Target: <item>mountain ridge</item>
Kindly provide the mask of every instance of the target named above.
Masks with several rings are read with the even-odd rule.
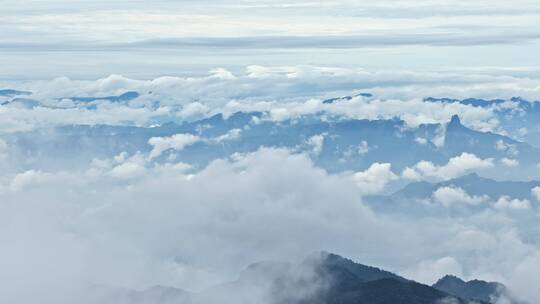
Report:
[[[471,288],[468,284],[477,284],[482,281],[465,282],[456,289],[447,288],[443,283],[446,277],[432,286],[423,284],[407,279],[385,270],[361,264],[338,255],[326,252],[316,252],[298,263],[276,262],[271,261],[252,263],[241,272],[237,280],[222,284],[198,293],[186,292],[177,288],[165,286],[155,286],[140,292],[130,292],[126,298],[128,302],[121,301],[117,303],[158,304],[187,303],[191,304],[226,303],[252,303],[279,304],[283,303],[294,304],[437,304],[445,303],[470,304],[472,300],[477,304],[492,304],[499,294],[491,298],[492,292],[505,292],[504,285],[497,283],[485,283],[496,284],[497,289],[485,289]]]

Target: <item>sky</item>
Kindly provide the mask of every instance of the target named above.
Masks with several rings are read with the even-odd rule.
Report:
[[[540,48],[538,43],[540,4],[536,1],[389,1],[300,1],[154,1],[150,3],[142,1],[15,1],[3,0],[0,24],[1,79],[47,79],[60,76],[66,76],[78,79],[95,79],[114,74],[145,79],[166,75],[173,76],[200,74],[218,66],[238,71],[249,65],[303,65],[426,70],[471,69],[489,66],[498,73],[539,73],[535,55]]]

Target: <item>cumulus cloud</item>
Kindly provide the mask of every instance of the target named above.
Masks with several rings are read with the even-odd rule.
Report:
[[[498,123],[494,116],[492,109],[470,106],[457,103],[438,103],[426,102],[421,99],[376,99],[359,96],[345,102],[326,104],[316,99],[310,99],[304,102],[273,103],[269,102],[259,103],[253,103],[234,101],[226,104],[224,111],[230,113],[238,111],[259,111],[268,112],[266,119],[279,122],[290,119],[296,119],[305,115],[324,113],[349,118],[374,120],[381,119],[392,119],[398,117],[411,127],[416,127],[422,124],[435,123],[443,124],[448,122],[455,113],[464,117],[463,121],[465,125],[477,130],[488,131],[496,130]]]
[[[420,137],[416,137],[415,140],[415,142],[419,144],[419,145],[423,145],[427,144],[428,140],[427,142],[427,139]]]
[[[515,144],[509,144],[502,140],[498,140],[496,143],[496,146],[495,146],[497,150],[504,152],[511,156],[517,156],[519,153]]]
[[[433,194],[434,200],[446,206],[452,206],[458,204],[473,205],[478,205],[484,203],[489,200],[489,196],[473,196],[469,195],[466,191],[461,188],[457,187],[441,187],[436,190]]]
[[[307,140],[307,144],[311,147],[311,152],[315,155],[319,155],[322,151],[326,134],[319,134],[311,137]]]
[[[200,102],[191,102],[184,106],[176,115],[177,116],[183,119],[198,118],[203,117],[208,113],[210,112],[210,108],[206,105]]]
[[[500,159],[501,164],[502,164],[507,167],[518,167],[519,165],[519,161],[515,159],[505,158],[507,157]]]
[[[502,196],[495,202],[494,207],[498,209],[517,210],[525,210],[530,208],[530,201],[526,199],[521,200],[516,198],[512,198],[509,196],[504,195],[506,196]]]
[[[239,271],[252,262],[264,260],[296,260],[314,251],[327,250],[344,255],[364,263],[411,274],[413,279],[428,280],[425,269],[460,270],[456,265],[461,265],[463,274],[474,277],[478,274],[495,274],[518,285],[522,274],[513,272],[516,264],[537,252],[535,245],[524,242],[516,231],[515,223],[505,218],[506,213],[454,218],[434,218],[390,216],[373,212],[362,203],[361,195],[383,189],[386,182],[396,179],[389,164],[375,164],[360,174],[330,174],[314,166],[309,156],[282,149],[265,148],[253,153],[237,154],[231,158],[216,160],[203,169],[193,172],[187,164],[171,162],[157,164],[140,155],[120,154],[111,159],[95,160],[88,170],[69,172],[22,172],[7,182],[19,191],[0,192],[0,219],[5,229],[0,230],[0,239],[8,244],[0,253],[0,299],[4,302],[70,303],[87,295],[86,284],[142,289],[155,285],[169,285],[191,290],[200,290],[236,278]],[[117,167],[138,161],[146,167],[145,171],[135,175],[124,169],[126,179],[111,174]],[[455,263],[446,260],[432,257],[453,257]],[[504,248],[513,247],[510,258]],[[56,273],[52,281],[49,273]],[[537,299],[532,291],[530,299]],[[417,270],[410,265],[419,265]]]
[[[154,137],[150,138],[148,142],[153,148],[149,156],[151,159],[159,156],[167,150],[172,149],[177,151],[181,151],[186,147],[191,145],[201,140],[198,136],[191,134],[176,134],[172,136],[168,137]]]
[[[113,177],[123,179],[129,179],[139,177],[145,173],[145,167],[139,163],[135,162],[125,162],[115,167],[110,171],[110,175]]]
[[[19,191],[24,189],[32,185],[34,185],[47,180],[48,174],[38,171],[33,170],[29,170],[22,173],[17,174],[13,179],[10,184],[10,189],[13,191]]]
[[[371,149],[367,141],[363,140],[358,146],[358,154],[363,155],[368,153]]]
[[[471,153],[464,152],[461,155],[450,158],[447,164],[445,165],[438,166],[429,161],[421,161],[412,167],[405,168],[402,174],[404,178],[415,180],[434,178],[442,180],[446,180],[458,177],[472,170],[478,170],[494,167],[493,159],[482,159]]]
[[[71,294],[68,290],[79,290],[81,284],[88,282],[110,286],[129,286],[137,289],[161,283],[191,289],[199,289],[234,278],[237,272],[250,262],[272,258],[287,259],[294,256],[299,257],[319,249],[319,245],[303,238],[307,231],[315,232],[326,240],[362,217],[365,224],[374,222],[374,215],[357,201],[358,193],[353,183],[338,176],[331,176],[314,167],[306,156],[291,154],[287,151],[270,149],[247,155],[237,155],[234,160],[218,160],[196,175],[187,175],[180,170],[166,170],[153,167],[134,181],[132,170],[124,165],[133,163],[132,157],[121,155],[111,160],[95,161],[93,168],[85,173],[75,173],[40,190],[36,197],[29,191],[19,191],[17,196],[4,196],[2,219],[11,228],[0,233],[1,240],[16,238],[20,241],[0,254],[1,261],[12,260],[11,267],[5,267],[0,277],[3,301],[18,299],[20,303],[38,296],[43,303],[63,302]],[[54,182],[52,173],[25,172],[13,178],[13,190],[22,190],[46,177]],[[25,289],[35,291],[24,296],[19,292],[16,273],[30,273],[34,274],[25,280]],[[55,280],[39,287],[50,273],[46,265],[56,265]],[[41,237],[41,242],[46,242],[51,247],[46,251],[28,247]],[[116,178],[115,171],[121,177],[130,176],[129,184],[116,183],[109,178]],[[66,180],[83,181],[64,190]],[[17,225],[23,218],[33,223],[30,227]],[[50,210],[56,215],[33,222]],[[290,228],[298,223],[301,229],[294,232]],[[271,243],[288,244],[278,249]],[[339,209],[329,202],[339,200]],[[220,256],[213,256],[212,252],[220,252]],[[69,232],[74,237],[62,236]]]
[[[231,77],[215,77],[215,70],[208,74],[189,77],[160,77],[148,80],[141,80],[115,75],[93,81],[72,79],[64,77],[46,81],[7,82],[3,85],[32,91],[31,99],[37,104],[31,108],[17,106],[17,102],[0,107],[0,118],[4,122],[0,128],[0,132],[12,132],[68,124],[102,124],[152,126],[168,121],[191,120],[222,113],[226,116],[238,111],[258,111],[264,113],[263,119],[279,121],[315,114],[361,119],[388,119],[401,118],[410,127],[431,123],[446,124],[454,114],[458,114],[464,125],[476,130],[501,132],[497,116],[502,106],[475,106],[458,103],[426,102],[422,98],[429,96],[452,96],[458,98],[478,97],[487,98],[501,98],[519,95],[540,98],[533,91],[538,89],[535,81],[518,78],[463,74],[455,72],[427,72],[372,70],[352,68],[337,68],[310,66],[291,66],[275,67],[251,66]],[[64,97],[77,96],[117,96],[129,91],[135,91],[141,94],[134,100],[122,102],[99,100],[90,103],[76,102]],[[321,101],[327,98],[365,91],[373,93],[373,97],[357,96],[349,100],[326,104]],[[435,138],[426,138],[439,147],[444,143],[444,127]],[[518,152],[510,145],[502,141],[497,147],[508,152],[509,157]],[[474,88],[485,88],[485,92],[476,92],[466,86],[476,84]],[[521,88],[517,91],[508,91],[510,88]],[[435,83],[441,83],[441,88],[436,88]],[[505,86],[498,91],[494,88],[498,86]]]
[[[211,141],[216,143],[220,143],[233,140],[240,138],[242,130],[237,128],[236,128],[234,129],[233,129],[224,134],[212,139]]]
[[[373,163],[366,171],[357,172],[353,174],[353,179],[356,184],[360,190],[364,194],[375,194],[379,193],[385,189],[386,185],[390,182],[398,179],[398,176],[392,172],[391,168],[391,164],[387,163]]]

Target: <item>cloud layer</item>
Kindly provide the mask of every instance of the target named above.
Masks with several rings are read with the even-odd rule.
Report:
[[[539,80],[507,76],[503,77],[466,73],[397,71],[305,66],[289,66],[279,67],[249,66],[243,72],[235,73],[225,69],[212,70],[207,76],[177,77],[162,77],[151,80],[138,80],[116,75],[93,81],[73,80],[65,77],[47,81],[9,81],[0,85],[33,92],[31,96],[6,97],[0,109],[0,117],[3,121],[0,132],[10,132],[70,124],[102,124],[152,126],[170,121],[183,122],[222,113],[227,116],[239,111],[258,111],[266,113],[264,119],[278,121],[293,119],[308,115],[321,114],[359,119],[387,119],[400,118],[412,127],[428,123],[447,123],[454,114],[460,115],[463,124],[476,130],[501,132],[500,123],[503,115],[507,118],[524,114],[514,101],[484,106],[446,102],[425,102],[422,98],[430,96],[444,96],[460,98],[508,98],[519,95],[533,100],[540,99]],[[91,101],[79,101],[87,97],[119,96],[127,92],[138,92],[140,96],[131,100],[120,101],[103,98]],[[358,96],[348,100],[338,100],[331,104],[321,102],[332,97],[357,94],[371,92],[373,97]],[[510,158],[503,163],[509,165],[515,165]],[[523,136],[517,130],[514,136]]]
[[[134,77],[142,74],[145,78],[161,75],[177,75],[187,72],[200,72],[202,68],[230,65],[238,68],[248,62],[280,65],[324,63],[339,66],[376,66],[381,67],[410,66],[416,68],[457,66],[466,67],[529,67],[538,65],[534,53],[540,49],[537,20],[540,13],[540,7],[534,1],[520,0],[510,4],[503,1],[403,1],[387,0],[374,3],[361,3],[347,0],[327,2],[315,1],[268,1],[261,2],[199,1],[195,3],[162,0],[149,3],[128,3],[123,0],[107,1],[95,1],[91,4],[59,0],[31,3],[8,0],[0,18],[0,48],[3,54],[0,63],[4,68],[2,78],[39,79],[62,75],[84,78],[103,76],[112,73],[120,73]],[[31,66],[32,74],[27,73]]]
[[[366,171],[354,175],[330,174],[314,166],[307,155],[294,153],[287,150],[264,148],[254,153],[238,154],[229,159],[217,160],[198,172],[193,172],[188,165],[177,162],[157,164],[142,155],[119,155],[113,159],[97,160],[88,170],[68,172],[49,172],[27,171],[5,177],[1,189],[1,217],[3,228],[0,237],[8,245],[0,254],[3,272],[0,276],[1,301],[27,303],[38,299],[43,303],[65,303],[83,295],[88,284],[140,289],[159,284],[198,290],[232,279],[246,264],[261,260],[295,260],[317,250],[328,250],[352,257],[365,263],[384,267],[398,272],[414,274],[413,278],[429,283],[436,278],[425,274],[448,271],[472,277],[502,280],[512,288],[525,291],[529,299],[539,299],[535,291],[521,285],[523,264],[539,255],[537,245],[522,239],[507,213],[493,209],[476,215],[440,218],[421,217],[410,220],[405,217],[379,214],[364,205],[361,198],[366,189],[376,191],[395,178],[388,164],[375,164]],[[453,189],[451,203],[462,197],[476,205],[480,199]],[[522,203],[502,197],[498,205],[513,208]],[[55,273],[55,280],[48,279],[51,273]],[[33,293],[21,292],[23,287]]]

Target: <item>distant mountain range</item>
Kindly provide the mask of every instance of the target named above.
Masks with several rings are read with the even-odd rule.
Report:
[[[30,159],[35,159],[34,165],[53,162],[40,158],[46,155],[59,155],[65,158],[79,157],[78,162],[85,160],[85,151],[97,152],[94,156],[107,157],[123,152],[150,151],[148,140],[152,137],[173,135],[179,133],[196,134],[203,137],[214,137],[223,135],[235,129],[242,132],[236,140],[222,143],[218,146],[202,141],[189,147],[177,154],[188,162],[203,166],[213,159],[227,156],[236,152],[247,152],[255,150],[261,146],[274,146],[308,150],[310,137],[320,135],[324,137],[324,143],[313,159],[317,164],[331,171],[339,171],[364,169],[374,162],[390,162],[398,171],[421,160],[428,160],[440,165],[450,158],[467,151],[483,158],[506,159],[507,163],[520,164],[520,174],[529,172],[531,168],[540,162],[540,117],[540,102],[530,102],[518,97],[507,100],[459,99],[427,97],[423,101],[434,103],[458,103],[480,107],[491,107],[503,129],[519,135],[522,140],[498,134],[473,130],[463,125],[458,116],[454,116],[448,124],[423,124],[413,129],[398,118],[385,120],[362,120],[315,114],[278,122],[265,119],[265,112],[240,112],[227,116],[220,114],[195,121],[178,123],[170,122],[171,118],[156,123],[156,127],[149,128],[128,126],[130,122],[126,121],[124,126],[100,125],[68,125],[57,128],[54,132],[43,130],[26,133],[11,134],[8,139],[18,143]],[[138,91],[128,91],[119,95],[82,97],[76,96],[59,98],[72,101],[72,106],[93,110],[98,102],[127,103],[142,96]],[[1,89],[0,96],[14,98],[3,102],[1,106],[13,106],[29,108],[42,107],[54,107],[26,97],[31,92],[8,89]],[[375,98],[371,93],[361,93],[355,95],[326,99],[323,104],[346,102],[356,97]]]
[[[532,237],[538,235],[533,228],[537,220],[536,211],[540,209],[540,205],[537,201],[538,199],[533,193],[533,189],[540,186],[540,181],[503,181],[482,177],[475,173],[471,174],[441,182],[430,182],[422,181],[410,183],[401,189],[387,195],[376,195],[363,197],[363,202],[374,210],[388,214],[413,217],[432,216],[444,214],[464,214],[479,213],[489,209],[497,209],[497,202],[504,200],[526,204],[526,209],[517,211],[520,219],[516,224],[524,231],[528,231]],[[453,198],[453,201],[446,205],[437,199],[436,192],[444,189],[453,189],[455,193],[462,193],[478,201],[477,205],[458,200],[461,198]]]
[[[148,142],[151,137],[166,137],[181,133],[189,133],[204,139],[179,151],[167,150],[157,160],[169,158],[170,154],[174,154],[178,160],[202,167],[212,160],[227,157],[234,153],[254,152],[261,147],[283,147],[299,151],[313,151],[310,138],[317,136],[322,139],[319,149],[311,154],[315,163],[331,172],[339,172],[351,170],[364,170],[375,162],[389,162],[397,172],[422,160],[426,160],[442,166],[451,158],[465,152],[475,154],[479,157],[497,160],[508,158],[521,165],[518,174],[523,177],[532,172],[540,161],[540,149],[498,134],[474,131],[462,125],[458,117],[454,116],[448,125],[431,124],[421,125],[417,128],[408,128],[402,120],[380,120],[330,119],[317,116],[307,116],[300,119],[277,122],[265,120],[261,112],[244,113],[239,112],[227,117],[219,114],[206,119],[179,124],[167,123],[153,128],[101,125],[70,125],[51,130],[41,130],[5,135],[4,140],[14,143],[12,155],[24,156],[23,163],[33,168],[54,169],[55,161],[62,158],[62,166],[69,164],[87,164],[94,158],[109,158],[122,152],[132,154],[138,151],[148,153],[152,148]],[[446,128],[443,145],[435,145],[433,141],[439,135],[441,127]],[[224,140],[212,140],[228,134],[235,131],[237,136]],[[513,172],[508,167],[504,172]]]
[[[23,96],[30,95],[33,93],[26,91],[17,90],[11,89],[0,89],[0,96],[4,97],[8,97]]]
[[[501,127],[512,134],[521,134],[520,137],[525,141],[537,147],[540,147],[540,101],[529,101],[519,97],[513,97],[507,100],[503,99],[487,99],[469,98],[465,99],[441,98],[428,97],[423,101],[438,103],[457,103],[479,107],[491,107],[498,116]],[[527,132],[523,133],[524,129]]]
[[[276,304],[286,303],[291,304],[437,304],[453,303],[461,304],[482,304],[495,303],[498,297],[507,292],[503,284],[474,280],[467,283],[456,277],[446,276],[432,286],[421,284],[384,270],[356,263],[350,260],[334,254],[322,252],[310,256],[298,264],[275,262],[263,262],[250,265],[235,281],[214,287],[200,293],[190,293],[173,287],[157,286],[144,291],[133,291],[113,294],[116,303],[157,304],[188,303],[253,303]]]
[[[536,187],[540,187],[540,181],[530,181],[526,182],[514,181],[499,181],[492,179],[482,177],[475,173],[472,173],[464,176],[446,181],[436,183],[422,182],[416,182],[408,184],[407,186],[391,195],[392,198],[398,200],[402,199],[411,200],[421,200],[430,198],[437,189],[444,187],[458,187],[466,191],[469,195],[480,196],[486,195],[493,199],[496,199],[504,195],[523,200],[524,199],[532,201],[535,199],[532,195],[531,190]]]
[[[471,98],[461,99],[449,98],[425,97],[423,102],[434,103],[454,104],[457,103],[469,106],[488,108],[496,115],[499,124],[511,137],[516,138],[540,148],[540,101],[529,101],[519,97],[513,97],[509,99],[487,99]],[[140,97],[152,97],[152,92],[143,93],[134,91],[127,91],[119,95],[101,96],[65,96],[56,99],[59,100],[69,100],[72,102],[71,106],[64,104],[60,107],[75,107],[93,110],[99,102],[123,103],[127,103]],[[32,108],[36,106],[55,108],[56,106],[50,103],[42,103],[41,101],[27,98],[33,92],[13,89],[0,89],[0,97],[4,98],[0,101],[0,105],[4,106],[8,105],[12,105]],[[326,99],[321,102],[324,104],[332,104],[340,102],[346,102],[358,97],[369,99],[377,97],[372,94],[365,92],[363,93]],[[159,105],[160,101],[156,99],[155,104]]]
[[[97,101],[121,102],[126,102],[137,98],[141,95],[139,93],[132,91],[128,91],[128,92],[115,96],[90,97],[71,97],[59,98],[62,99],[69,99],[75,102],[86,103]]]

